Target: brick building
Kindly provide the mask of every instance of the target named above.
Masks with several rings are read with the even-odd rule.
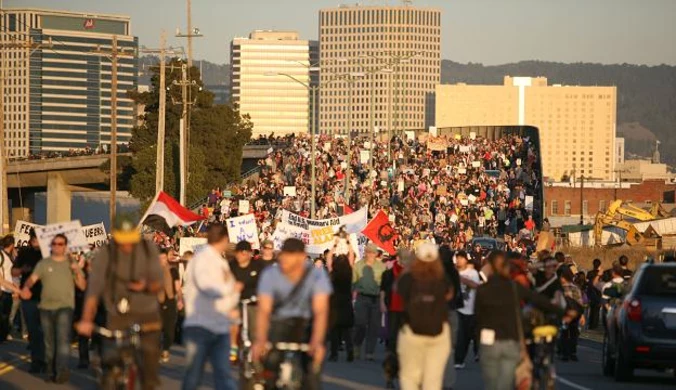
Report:
[[[581,208],[586,222],[590,222],[598,212],[606,209],[609,204],[616,199],[634,203],[638,205],[657,202],[673,204],[676,184],[667,183],[663,180],[647,180],[639,183],[586,183],[582,189],[580,183],[556,183],[545,186],[545,216],[551,218],[561,219],[569,217],[574,224],[573,216],[578,221]]]

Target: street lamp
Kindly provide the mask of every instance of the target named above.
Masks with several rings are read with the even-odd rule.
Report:
[[[316,94],[321,87],[344,77],[342,76],[333,77],[323,83],[319,83],[313,86],[311,83],[302,81],[291,75],[286,73],[274,72],[265,72],[264,75],[273,77],[278,76],[286,77],[303,86],[311,93],[311,110],[312,114],[311,135],[311,218],[315,220],[316,206],[316,158],[315,154],[316,144],[316,139],[315,135],[316,131]],[[313,71],[319,70],[319,67],[313,66],[306,66],[308,70]]]
[[[352,113],[353,91],[354,83],[365,76],[365,72],[352,72],[347,74],[343,75],[344,79],[348,84],[349,90],[348,97],[349,101],[348,106],[348,112],[347,131],[348,135],[347,146],[347,157],[346,178],[345,197],[349,205],[350,193],[351,160],[352,160],[351,154],[352,150]]]

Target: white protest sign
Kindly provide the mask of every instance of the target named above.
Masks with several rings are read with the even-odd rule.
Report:
[[[226,221],[230,241],[236,243],[242,241],[247,241],[251,244],[253,249],[260,249],[259,234],[254,215],[250,214],[242,216],[228,219]]]
[[[466,174],[466,169],[464,168],[459,168],[458,171],[459,174]]]
[[[474,195],[470,194],[467,199],[468,199],[469,202],[473,204],[473,202],[474,204],[477,198]]]
[[[532,212],[533,210],[534,199],[533,196],[527,195],[525,198],[525,207],[528,211]]]
[[[267,153],[268,155],[272,153],[273,153],[274,150],[271,146],[268,150],[267,148]]]
[[[248,200],[239,200],[238,206],[238,210],[240,214],[248,214],[250,209],[250,205]]]
[[[439,136],[438,135],[437,127],[435,126],[430,126],[429,128],[429,132],[430,136],[435,137]]]
[[[189,251],[195,253],[205,245],[207,245],[207,238],[199,237],[181,237],[179,243],[179,255],[182,256]]]
[[[331,148],[332,144],[331,142],[326,142],[324,145],[323,149],[325,152],[329,152]]]
[[[521,158],[518,158],[516,161],[517,166],[521,166],[522,162]]]
[[[480,166],[481,165],[479,161],[473,161],[472,163],[472,167],[475,168],[479,168]]]
[[[461,205],[466,206],[469,204],[469,203],[467,199],[463,198],[464,199],[460,199],[460,201]]]
[[[345,226],[345,231],[348,233],[359,233],[367,226],[367,208],[363,207],[355,212],[335,218],[319,220],[314,220],[292,213],[287,210],[282,210],[280,222],[303,228],[306,230],[311,230],[317,227],[334,226],[338,228],[341,226]]]
[[[367,140],[364,144],[364,148],[367,149],[369,149],[370,151],[371,147],[371,143],[368,141]]]
[[[403,180],[399,180],[398,183],[398,191],[403,193],[404,189],[405,184]]]
[[[415,132],[413,131],[405,131],[405,134],[408,141],[412,141],[415,140]]]
[[[21,220],[17,220],[14,231],[15,245],[18,249],[23,246],[27,246],[30,239],[30,230],[39,227],[39,225]]]
[[[461,153],[470,153],[471,149],[470,146],[463,145],[459,147],[458,150]]]
[[[368,150],[361,150],[360,153],[360,163],[362,164],[366,164],[368,163],[370,158],[370,154]]]
[[[83,233],[81,224],[79,220],[75,220],[67,222],[47,225],[48,226],[39,226],[35,228],[38,241],[40,245],[41,252],[43,257],[48,257],[51,253],[51,243],[54,237],[58,234],[64,234],[68,240],[68,251],[72,252],[89,251],[89,246]]]
[[[284,189],[284,196],[294,197],[297,196],[296,189],[296,187],[294,186],[285,186]]]
[[[470,135],[469,136],[471,140],[475,140],[477,135],[476,132],[470,132]]]
[[[83,226],[82,231],[88,243],[97,247],[103,246],[107,241],[107,235],[105,227],[103,223],[100,223],[91,225]]]

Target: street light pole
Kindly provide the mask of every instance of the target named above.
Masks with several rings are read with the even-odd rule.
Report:
[[[315,138],[316,128],[315,118],[316,112],[316,95],[318,91],[319,85],[315,86],[309,86],[309,90],[311,94],[312,108],[311,140],[311,218],[315,220],[316,210],[316,158],[315,154],[316,144],[316,136]]]
[[[347,144],[347,155],[346,178],[345,195],[348,206],[350,203],[351,166],[352,156],[352,109],[353,89],[354,79],[350,77],[347,79],[348,85],[348,114],[347,129],[348,133]]]

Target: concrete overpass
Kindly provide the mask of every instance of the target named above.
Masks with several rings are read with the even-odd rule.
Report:
[[[7,176],[9,197],[12,201],[12,216],[29,215],[29,208],[24,206],[28,203],[28,195],[43,191],[47,191],[47,223],[54,223],[71,220],[71,192],[103,191],[109,190],[109,178],[107,173],[100,168],[109,161],[109,156],[102,154],[93,155],[37,159],[33,160],[14,160],[9,162]],[[249,169],[249,165],[255,166],[258,160],[266,157],[271,146],[264,144],[251,144],[243,147],[243,169]],[[121,153],[117,156],[131,156],[131,153]],[[13,227],[16,221],[11,221]]]

